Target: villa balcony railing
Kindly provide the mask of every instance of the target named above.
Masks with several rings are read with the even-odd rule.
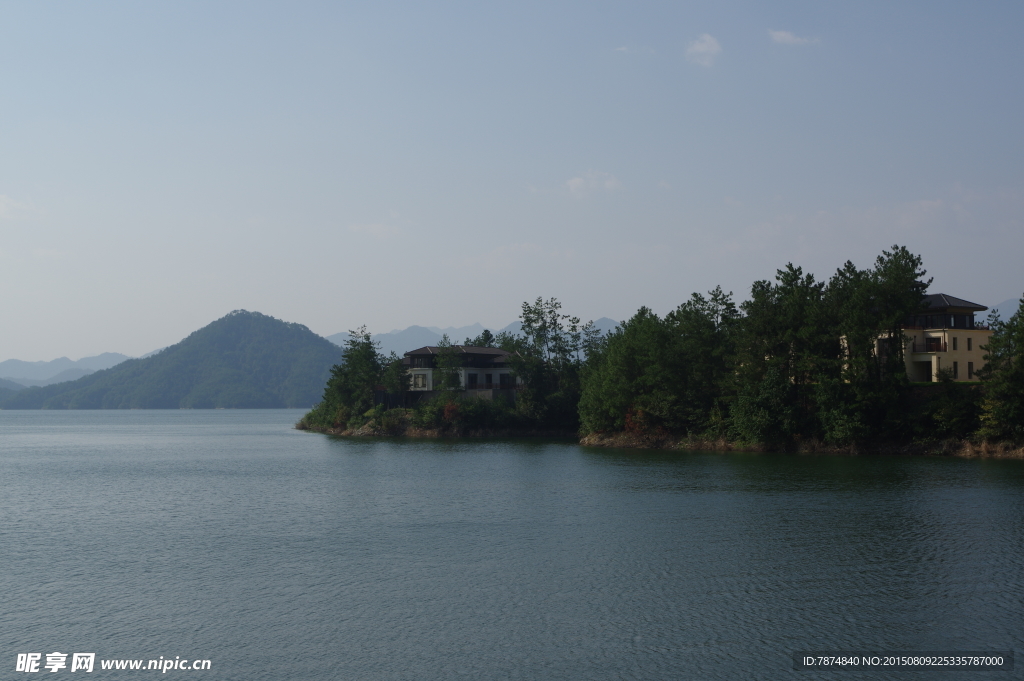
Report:
[[[985,323],[976,322],[972,324],[964,326],[940,325],[932,326],[906,325],[902,326],[903,330],[927,330],[931,329],[966,330],[966,331],[977,330],[987,331],[990,330],[990,326]]]
[[[915,353],[936,352],[947,352],[947,343],[942,341],[940,338],[919,343],[916,342],[911,344],[912,346],[911,351]]]
[[[460,389],[467,390],[520,390],[525,387],[520,384],[481,383],[471,385],[465,385]],[[410,386],[409,391],[420,392],[431,390],[424,386]],[[380,391],[384,391],[384,387],[380,387]]]

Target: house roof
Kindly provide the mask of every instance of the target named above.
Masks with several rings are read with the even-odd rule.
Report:
[[[963,309],[973,311],[984,311],[988,309],[987,307],[945,294],[940,293],[926,295],[923,300],[928,312],[945,310],[951,308]]]
[[[492,356],[496,358],[510,354],[509,352],[500,348],[452,345],[451,348],[460,354]],[[405,356],[420,355],[437,355],[444,349],[437,346],[425,346],[420,348],[404,353]]]

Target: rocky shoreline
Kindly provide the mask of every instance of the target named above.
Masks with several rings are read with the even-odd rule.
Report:
[[[948,456],[970,458],[1024,459],[1024,448],[1008,443],[971,442],[964,440],[942,440],[929,442],[881,444],[863,446],[853,445],[835,446],[814,440],[801,442],[794,448],[788,450],[774,449],[763,445],[740,443],[724,439],[716,440],[622,432],[591,434],[581,438],[580,444],[587,446],[619,448],[730,452],[734,451],[772,453],[788,452],[802,454],[856,455],[935,456]]]
[[[800,442],[794,449],[785,450],[721,439],[704,439],[681,437],[664,434],[650,434],[622,432],[589,434],[580,438],[576,432],[561,430],[481,429],[422,429],[408,425],[389,431],[379,429],[373,421],[357,429],[312,427],[301,422],[296,424],[297,429],[344,437],[396,437],[416,439],[467,438],[498,438],[541,437],[565,439],[578,439],[579,445],[604,448],[731,452],[784,453],[838,455],[945,456],[967,458],[1024,459],[1024,448],[1010,443],[973,442],[958,440],[946,440],[918,443],[862,446],[854,445],[837,446],[815,441]]]
[[[397,437],[415,439],[474,438],[520,438],[524,437],[537,438],[578,439],[578,435],[575,431],[544,429],[525,430],[521,429],[469,429],[449,428],[427,429],[405,426],[397,429],[387,430],[379,428],[372,422],[356,429],[344,428],[323,428],[304,424],[300,421],[295,427],[299,430],[306,430],[334,436],[351,437]]]

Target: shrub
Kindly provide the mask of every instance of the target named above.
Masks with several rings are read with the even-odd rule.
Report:
[[[382,433],[390,435],[396,435],[401,433],[404,429],[408,420],[409,410],[397,408],[386,411],[377,418],[378,430]]]

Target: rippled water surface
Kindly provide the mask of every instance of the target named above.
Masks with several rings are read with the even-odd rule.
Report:
[[[0,412],[0,678],[13,678],[17,652],[96,652],[98,658],[208,658],[212,671],[168,671],[168,676],[211,679],[498,679],[979,678],[966,672],[816,672],[792,670],[791,653],[801,650],[1019,650],[1024,639],[1024,466],[1023,462],[667,453],[588,449],[569,443],[517,441],[412,441],[335,439],[290,429],[301,411]],[[156,672],[103,672],[98,664],[90,678],[152,677]],[[1023,678],[1024,658],[1012,672],[986,672],[981,678]]]

